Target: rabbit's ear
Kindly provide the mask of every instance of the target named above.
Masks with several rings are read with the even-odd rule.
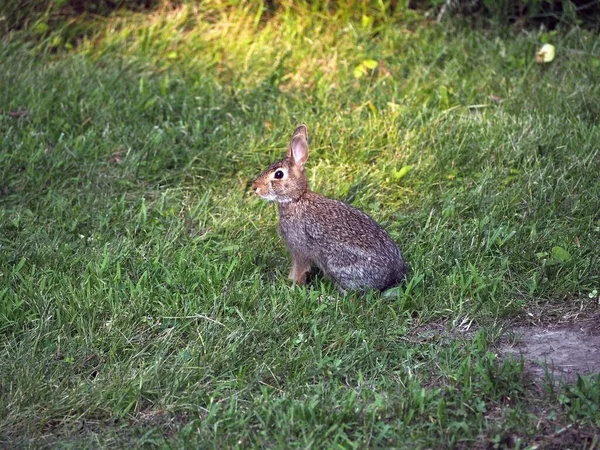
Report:
[[[297,165],[303,166],[306,161],[307,161],[309,152],[308,148],[307,137],[307,129],[305,125],[300,125],[294,132],[290,144],[288,151],[288,157],[292,158]]]

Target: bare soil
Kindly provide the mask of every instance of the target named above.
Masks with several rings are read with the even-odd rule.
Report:
[[[600,373],[600,313],[589,317],[561,323],[549,324],[540,323],[535,325],[519,326],[511,329],[506,333],[501,341],[499,351],[504,354],[523,358],[526,371],[538,379],[546,378],[546,370],[555,381],[573,382],[577,380],[577,375],[587,375]]]

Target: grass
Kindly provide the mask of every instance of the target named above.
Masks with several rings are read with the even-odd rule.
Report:
[[[392,19],[375,11],[340,10],[337,16],[291,8],[268,17],[252,7],[209,4],[112,18],[97,24],[97,32],[72,49],[57,48],[57,40],[33,40],[19,33],[4,36],[0,50],[0,373],[0,444],[12,447],[105,447],[142,446],[207,447],[306,447],[489,448],[566,445],[598,448],[600,378],[582,378],[577,385],[555,389],[533,385],[518,362],[500,359],[494,346],[502,329],[544,306],[555,305],[557,310],[596,309],[598,301],[587,294],[599,288],[600,208],[600,82],[599,37],[576,29],[511,35],[495,29],[475,31],[459,25],[435,25],[408,13]],[[383,224],[399,244],[412,269],[407,286],[386,296],[341,297],[323,277],[302,288],[287,282],[289,258],[276,231],[276,209],[250,194],[252,178],[283,153],[295,124],[307,123],[312,147],[307,171],[314,190],[359,206]],[[534,63],[535,48],[549,39],[557,47],[557,59],[544,67]]]

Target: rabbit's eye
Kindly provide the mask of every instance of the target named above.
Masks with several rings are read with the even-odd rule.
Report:
[[[274,175],[274,178],[277,179],[282,179],[284,175],[284,172],[281,170],[277,170]]]

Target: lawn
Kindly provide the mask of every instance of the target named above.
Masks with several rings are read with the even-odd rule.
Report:
[[[256,7],[207,3],[95,20],[95,32],[73,47],[20,32],[3,36],[0,49],[0,447],[90,447],[449,448],[598,448],[600,436],[600,376],[583,376],[573,385],[533,379],[519,360],[504,358],[497,347],[503,333],[513,326],[558,323],[566,317],[592,317],[600,311],[600,36],[575,28],[548,32],[436,23],[409,10],[390,15],[374,9],[343,9],[330,13],[298,7],[269,14]],[[294,127],[307,124],[312,149],[306,170],[313,190],[360,207],[383,225],[399,245],[411,269],[406,285],[386,293],[341,296],[330,281],[319,275],[307,286],[292,286],[287,279],[290,258],[276,230],[276,207],[254,196],[250,188],[255,176],[283,155]],[[535,51],[547,41],[556,46],[556,58],[548,64],[536,64]]]

